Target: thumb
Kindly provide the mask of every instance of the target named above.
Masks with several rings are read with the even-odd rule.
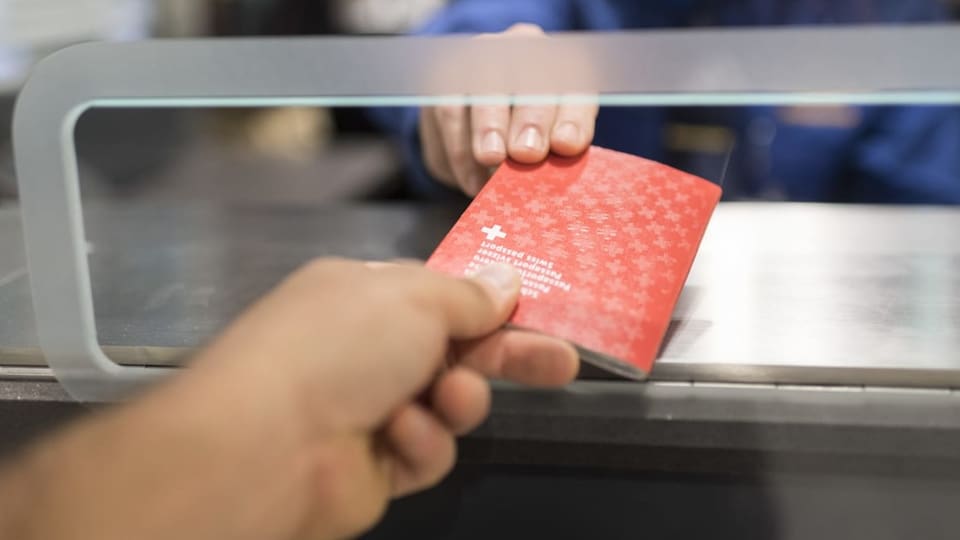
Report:
[[[500,328],[512,314],[519,296],[521,281],[519,274],[512,266],[504,264],[495,264],[485,267],[466,278],[455,278],[441,275],[438,279],[425,280],[430,284],[425,288],[427,304],[437,307],[446,326],[449,337],[455,339],[469,339],[484,336]]]

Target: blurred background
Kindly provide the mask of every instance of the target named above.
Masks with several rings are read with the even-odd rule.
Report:
[[[249,201],[305,204],[348,198],[391,198],[403,195],[402,164],[391,142],[369,123],[362,111],[348,109],[288,108],[267,110],[247,109],[89,111],[79,122],[76,139],[84,198],[106,196],[112,198],[144,198],[152,201],[212,199],[228,203]],[[444,4],[441,0],[0,0],[0,204],[15,201],[16,189],[11,152],[10,127],[14,99],[33,62],[66,45],[93,40],[131,40],[160,37],[357,34],[394,34],[407,32]]]
[[[78,126],[77,142],[84,196],[106,195],[112,197],[158,201],[213,199],[227,203],[251,201],[302,204],[348,199],[392,199],[412,197],[399,146],[375,127],[362,111],[350,109],[289,108],[264,110],[95,110],[85,115]],[[371,34],[403,34],[417,28],[451,2],[444,0],[0,0],[0,205],[15,200],[16,190],[11,157],[9,127],[13,98],[33,62],[68,44],[91,40],[129,40],[158,37]],[[662,128],[663,160],[709,177],[721,169],[719,150],[736,142],[738,149],[770,145],[775,135],[763,122],[744,131],[750,138],[722,127],[685,122],[681,110]],[[840,111],[789,112],[796,124],[851,125],[859,117]],[[942,0],[941,4],[955,20],[960,12],[960,0]],[[782,192],[763,194],[774,201],[787,198]],[[691,19],[685,25],[710,25],[712,21]],[[773,11],[781,3],[767,2]]]
[[[336,254],[358,258],[427,256],[458,215],[458,205],[394,204],[422,197],[402,141],[392,137],[358,109],[281,108],[273,109],[90,110],[79,121],[76,138],[99,341],[116,361],[149,364],[203,342],[281,277],[312,256]],[[887,434],[912,417],[913,389],[891,397],[908,412],[866,404],[872,418],[895,410],[894,419],[848,430],[844,422],[859,422],[855,406],[837,420],[802,397],[796,426],[739,421],[690,421],[686,432],[671,415],[629,443],[610,443],[610,422],[600,422],[604,441],[569,445],[551,426],[547,443],[478,439],[470,455],[480,463],[501,459],[537,462],[539,469],[521,473],[468,467],[427,498],[410,502],[392,522],[422,530],[406,537],[438,537],[457,526],[459,531],[532,530],[596,537],[631,533],[637,523],[652,531],[694,530],[738,538],[794,538],[839,535],[865,527],[849,538],[927,537],[951,534],[939,526],[958,491],[943,470],[958,470],[947,457],[957,444],[941,417],[903,431],[903,440]],[[906,346],[919,343],[920,358],[951,350],[960,313],[955,311],[960,259],[950,251],[930,251],[955,221],[947,214],[897,216],[879,209],[832,217],[820,208],[771,217],[778,209],[729,215],[720,251],[710,253],[685,308],[714,299],[716,310],[676,328],[706,328],[723,343],[743,343],[746,351],[784,349],[843,359],[838,372],[854,372],[858,361],[872,370],[871,347],[857,348],[876,335],[876,350],[925,370],[942,364],[912,362]],[[579,5],[585,17],[614,3],[624,9],[634,28],[746,25],[740,14],[795,24],[831,22],[830,12],[853,14],[842,21],[875,22],[874,9],[894,14],[889,25],[923,18],[943,21],[960,19],[960,0],[0,0],[0,348],[15,360],[37,349],[30,294],[21,246],[10,130],[13,101],[31,66],[47,54],[74,43],[184,37],[405,34],[442,17],[437,33],[456,25],[450,11],[465,6],[497,6],[522,18],[528,8]],[[673,107],[648,131],[659,160],[715,180],[731,165],[726,182],[776,186],[769,178],[784,170],[816,180],[856,178],[844,161],[856,159],[884,179],[902,182],[899,201],[960,203],[960,119],[956,106],[919,117],[845,107],[788,107],[732,118],[729,110],[706,111]],[[811,470],[833,447],[842,448],[826,474],[789,482],[765,477],[766,470]],[[809,196],[755,188],[752,195],[769,201],[812,200]],[[617,421],[646,420],[646,394],[628,414],[615,413]],[[729,488],[716,478],[698,473],[749,471],[749,481],[736,477]],[[871,202],[839,191],[822,197],[833,202]],[[19,431],[34,419],[18,412],[6,414]],[[847,224],[886,223],[890,228],[837,230]],[[735,21],[710,18],[711,9],[720,5]],[[671,472],[628,477],[621,468]],[[583,403],[602,412],[591,390],[588,402],[571,401],[570,412]],[[753,352],[746,370],[772,359]],[[556,470],[567,459],[593,468]],[[523,415],[505,421],[506,433],[525,422]],[[774,239],[800,241],[768,253]],[[634,141],[636,124],[628,118],[623,134]],[[923,193],[916,177],[943,189]],[[947,43],[930,56],[958,54]],[[801,367],[831,364],[811,355]],[[855,133],[857,145],[848,145],[837,133]],[[880,445],[861,460],[859,445]],[[875,479],[858,476],[875,467],[883,471]],[[585,417],[577,417],[569,429],[582,430]],[[909,224],[905,232],[888,234],[901,223]],[[806,414],[828,419],[821,427]],[[638,522],[638,507],[651,517]]]

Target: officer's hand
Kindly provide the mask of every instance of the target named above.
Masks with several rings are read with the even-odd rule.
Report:
[[[471,196],[476,195],[489,178],[491,171],[508,157],[521,163],[534,164],[543,161],[550,152],[565,156],[572,156],[583,152],[592,142],[598,110],[597,105],[563,104],[558,106],[478,106],[472,107],[450,106],[423,108],[420,113],[420,135],[424,160],[429,173],[438,180]],[[519,23],[502,34],[481,37],[496,38],[502,36],[546,36],[538,26]]]

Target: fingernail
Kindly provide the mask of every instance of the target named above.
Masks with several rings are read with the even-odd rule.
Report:
[[[512,294],[516,289],[519,276],[516,270],[511,265],[499,263],[495,263],[482,268],[475,273],[472,277],[476,279],[482,280],[493,286],[497,290],[506,294]]]
[[[579,142],[580,136],[580,130],[573,122],[565,122],[558,126],[555,131],[555,138],[559,139],[572,144]]]
[[[531,126],[522,130],[516,141],[518,145],[528,149],[536,150],[541,148],[542,144],[542,137],[539,131],[536,127]]]
[[[503,154],[506,152],[504,140],[499,133],[495,131],[489,131],[483,138],[481,144],[481,151],[485,154]]]

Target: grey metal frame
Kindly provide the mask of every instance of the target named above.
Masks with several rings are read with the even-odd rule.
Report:
[[[508,100],[513,103],[587,99],[614,105],[654,105],[862,103],[960,103],[960,56],[943,52],[960,49],[960,26],[945,26],[773,29],[558,35],[551,39],[473,40],[463,36],[434,38],[351,38],[154,41],[125,44],[85,44],[60,51],[39,63],[19,96],[14,116],[14,144],[29,267],[40,342],[49,365],[68,392],[79,401],[122,400],[130,391],[157,378],[165,370],[119,366],[106,358],[97,341],[73,135],[78,118],[91,107],[196,107],[314,105],[420,105]]]

